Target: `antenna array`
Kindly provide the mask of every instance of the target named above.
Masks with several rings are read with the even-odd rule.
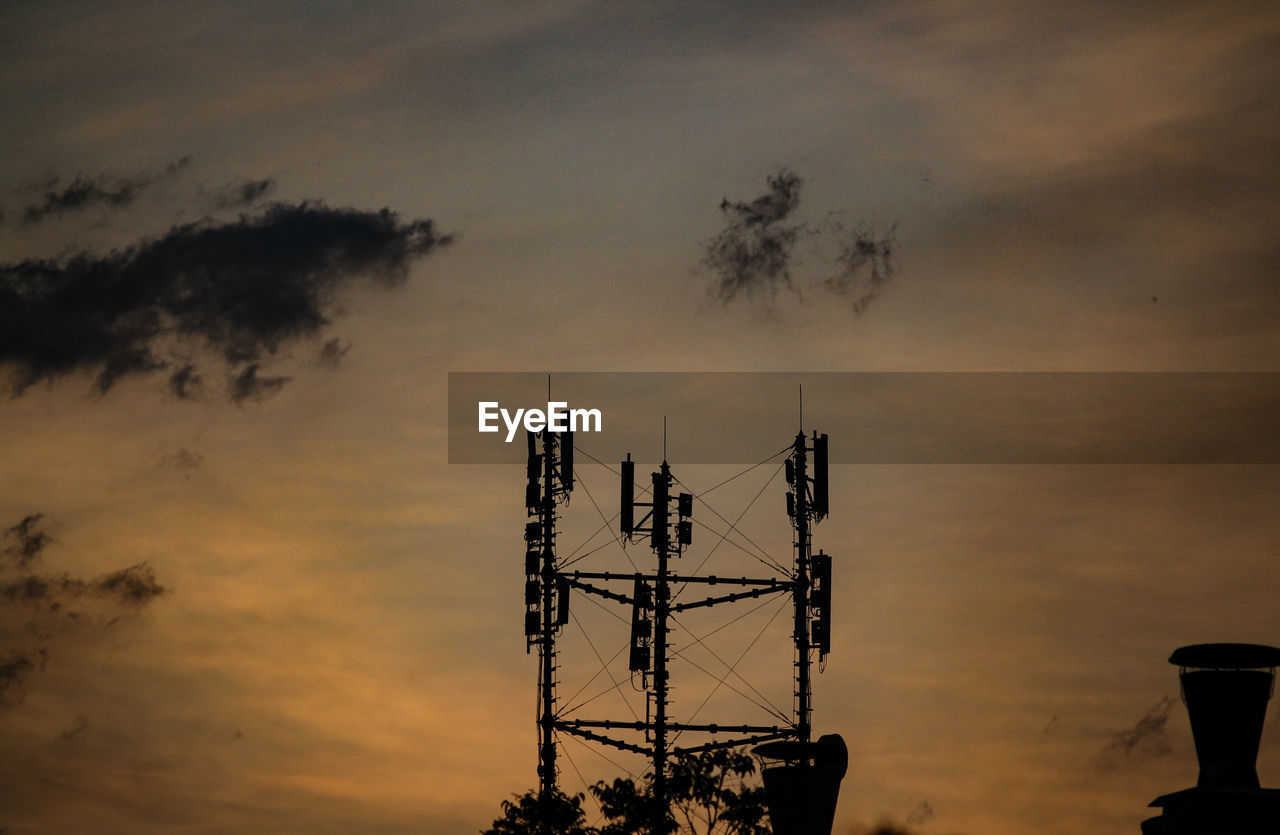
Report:
[[[811,661],[815,651],[821,661],[831,650],[831,557],[823,552],[812,553],[812,528],[829,514],[827,435],[798,433],[785,461],[787,483],[786,506],[793,530],[794,564],[788,576],[763,578],[680,575],[670,568],[692,542],[693,494],[673,491],[674,477],[666,460],[650,476],[650,501],[636,501],[635,463],[629,454],[621,464],[619,533],[624,541],[645,540],[655,556],[654,570],[626,573],[559,570],[555,553],[557,505],[567,499],[574,486],[572,433],[529,432],[526,504],[531,521],[526,524],[526,557],[525,628],[527,652],[538,647],[540,711],[538,723],[540,791],[545,798],[556,789],[556,731],[645,756],[651,761],[655,802],[665,810],[667,763],[671,756],[783,739],[811,741]],[[789,592],[794,601],[794,718],[784,725],[739,725],[681,723],[670,719],[670,616],[685,611]],[[569,618],[570,589],[631,608],[629,670],[640,675],[646,700],[645,720],[561,718],[556,713],[556,637]],[[740,590],[676,604],[671,593],[672,583],[736,587]],[[713,739],[689,746],[673,747],[673,735],[686,732],[710,735]],[[644,745],[610,736],[612,729],[644,732]]]
[[[573,488],[573,433],[544,431],[528,433],[526,504],[528,516],[536,519],[525,524],[525,621],[526,653],[537,645],[540,659],[539,672],[540,710],[538,725],[540,793],[545,798],[556,788],[556,749],[554,737],[555,710],[556,636],[568,621],[569,591],[567,579],[557,574],[555,552],[557,504],[567,500]]]

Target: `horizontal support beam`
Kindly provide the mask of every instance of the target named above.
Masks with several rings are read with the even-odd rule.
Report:
[[[763,734],[745,738],[717,741],[698,746],[673,748],[670,754],[677,756],[693,754],[713,750],[740,746],[797,736],[798,732],[794,729],[776,732],[778,733]]]
[[[565,724],[557,721],[554,725],[555,729],[586,739],[602,743],[625,751],[629,751],[647,756],[652,756],[652,749],[618,740]]]
[[[669,722],[664,725],[669,731],[683,731],[717,733],[740,733],[793,734],[795,730],[776,726],[732,725],[708,724],[689,724],[674,722]],[[637,721],[633,722],[606,720],[558,720],[555,727],[567,730],[571,728],[590,728],[640,730],[646,731],[655,729],[655,723]]]
[[[566,575],[556,575],[562,577],[566,577],[569,585],[587,593],[596,595],[622,603],[626,605],[633,605],[635,601],[631,596],[617,593],[582,582],[574,577]]]
[[[793,586],[789,584],[781,584],[774,588],[765,588],[744,592],[731,594],[718,597],[712,597],[689,603],[677,604],[670,607],[670,612],[677,613],[692,609],[709,606],[746,599],[759,597],[778,592],[788,592],[792,591]]]
[[[711,576],[693,576],[673,574],[666,576],[669,583],[699,583],[713,585],[722,584],[727,585],[775,587],[788,590],[794,582],[790,579],[770,578],[735,578]],[[657,576],[637,573],[603,572],[576,572],[560,574],[571,579],[618,580],[656,582]]]

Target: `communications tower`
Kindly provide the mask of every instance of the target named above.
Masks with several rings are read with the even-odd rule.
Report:
[[[648,477],[646,495],[637,501],[636,464],[629,454],[619,467],[620,485],[617,535],[622,543],[644,541],[653,553],[652,565],[627,572],[570,570],[556,560],[557,508],[574,488],[573,435],[542,430],[528,435],[526,548],[525,631],[528,651],[539,649],[538,785],[544,798],[557,789],[556,732],[642,755],[651,763],[655,804],[665,810],[669,760],[673,756],[781,740],[810,743],[812,727],[811,667],[815,654],[820,661],[831,651],[831,556],[812,549],[813,528],[829,514],[827,435],[798,433],[793,442],[767,460],[784,456],[786,511],[793,531],[791,568],[774,577],[731,577],[675,572],[672,567],[692,541],[695,494],[677,490],[679,483],[665,459]],[[792,596],[793,706],[788,720],[769,725],[679,722],[671,717],[671,616],[687,611],[778,594]],[[630,609],[629,671],[640,676],[646,707],[644,719],[568,716],[556,707],[557,637],[569,618],[570,594],[577,591]],[[706,589],[701,599],[676,602],[672,584]],[[693,745],[675,746],[674,737],[687,733],[700,737]],[[642,741],[618,738],[612,731],[644,732]]]

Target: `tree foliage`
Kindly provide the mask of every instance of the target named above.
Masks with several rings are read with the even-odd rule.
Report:
[[[598,830],[587,826],[582,803],[585,798],[583,794],[569,796],[557,790],[544,799],[535,790],[502,802],[503,816],[495,820],[491,828],[484,831],[484,835],[598,835]]]
[[[667,774],[665,808],[657,805],[651,773],[641,781],[625,778],[599,782],[589,789],[599,803],[605,819],[603,827],[587,827],[581,794],[571,797],[558,792],[550,798],[551,828],[547,830],[537,793],[532,791],[502,804],[504,813],[484,835],[677,835],[769,835],[763,789],[752,782],[756,766],[750,754],[724,749],[673,758]]]

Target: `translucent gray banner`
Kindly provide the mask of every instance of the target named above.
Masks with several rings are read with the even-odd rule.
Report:
[[[526,454],[523,415],[534,408],[567,425],[570,410],[599,410],[601,432],[580,430],[575,445],[587,455],[613,465],[629,452],[636,460],[656,462],[664,456],[664,417],[666,459],[674,464],[750,464],[764,459],[791,443],[799,429],[829,434],[832,464],[1280,464],[1280,373],[841,372],[799,373],[562,372],[549,375],[535,372],[450,372],[449,377],[449,464],[522,463]],[[497,404],[488,408],[490,432],[479,432],[481,403]],[[514,432],[508,430],[519,409],[524,409]]]

